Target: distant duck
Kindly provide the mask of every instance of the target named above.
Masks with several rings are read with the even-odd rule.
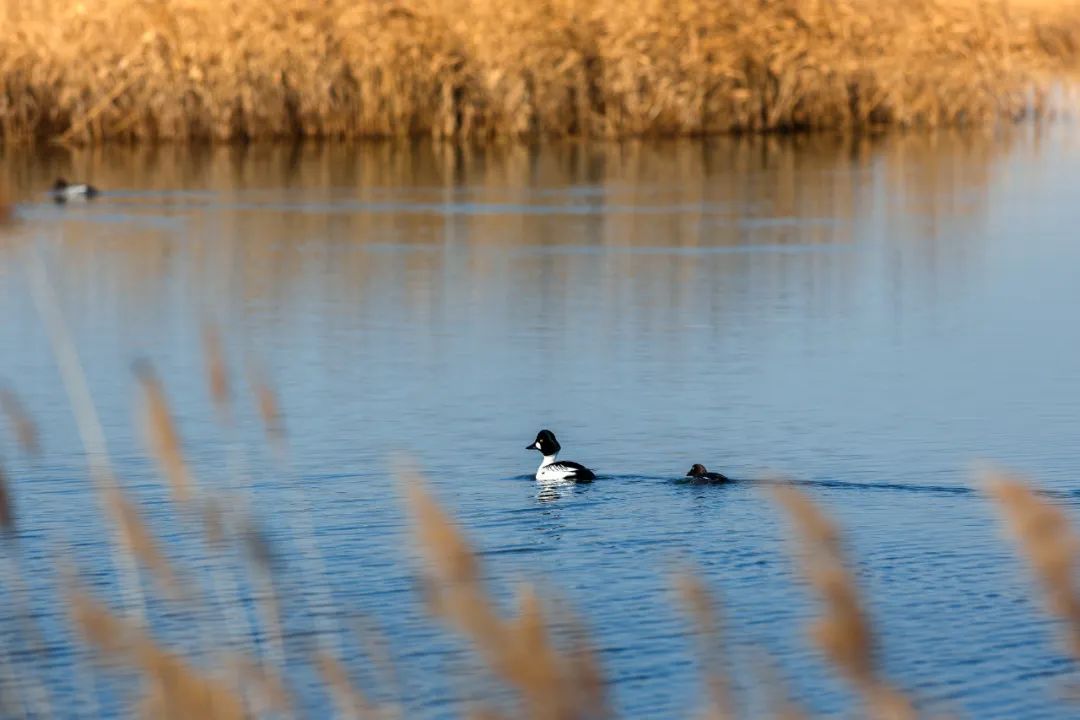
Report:
[[[94,198],[99,194],[99,190],[93,186],[88,184],[73,184],[69,183],[63,178],[58,178],[49,192],[56,203],[63,203],[74,200],[88,200]]]
[[[593,481],[596,477],[593,471],[576,462],[556,460],[561,447],[554,434],[550,430],[544,429],[538,433],[534,443],[525,448],[538,450],[544,456],[535,476],[537,481],[570,481],[578,483],[588,483]]]
[[[691,478],[697,482],[707,484],[719,484],[731,482],[731,479],[719,473],[712,472],[708,472],[704,466],[700,464],[694,464],[686,475],[686,477]]]

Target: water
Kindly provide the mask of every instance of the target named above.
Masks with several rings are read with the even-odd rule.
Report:
[[[840,713],[853,699],[824,665],[804,632],[817,608],[791,559],[787,524],[756,477],[788,475],[840,522],[880,639],[884,673],[929,708],[984,718],[1067,717],[1059,699],[1071,668],[989,501],[972,489],[971,461],[986,458],[1029,473],[1076,516],[1080,462],[1080,332],[1077,327],[1080,208],[1073,197],[1080,149],[1065,128],[992,138],[955,135],[888,137],[866,141],[764,139],[456,151],[446,146],[111,150],[35,157],[8,153],[0,165],[24,222],[0,243],[0,377],[16,388],[42,428],[45,455],[25,461],[7,438],[3,450],[20,510],[23,559],[31,588],[51,588],[57,552],[75,560],[100,594],[117,593],[72,414],[26,281],[25,261],[35,251],[46,259],[93,391],[115,466],[181,566],[203,567],[190,526],[177,522],[133,421],[132,359],[150,358],[164,380],[200,483],[247,496],[283,559],[289,633],[311,638],[361,612],[389,639],[412,716],[437,719],[454,714],[448,701],[477,691],[459,644],[426,617],[415,588],[415,555],[390,462],[397,452],[412,456],[478,548],[495,595],[508,603],[519,580],[534,582],[584,616],[609,678],[615,708],[633,718],[685,717],[702,702],[691,637],[670,590],[672,571],[692,563],[723,601],[726,648],[748,709],[761,711],[754,670],[768,652],[795,696],[816,713]],[[288,464],[271,461],[245,381],[237,377],[240,428],[222,431],[205,390],[200,329],[204,317],[221,324],[235,372],[257,361],[280,393],[289,440]],[[94,701],[109,709],[108,681],[89,689],[70,678],[71,645],[56,595],[35,607],[53,643],[46,664],[58,694],[91,716]],[[567,458],[586,463],[602,476],[591,486],[540,492],[531,477],[539,457],[524,449],[542,426],[556,430]],[[58,174],[95,181],[110,192],[93,205],[56,207],[39,194]],[[695,487],[676,483],[694,461],[744,480],[731,487]],[[199,630],[164,611],[153,618],[157,633],[196,648]],[[329,707],[299,670],[297,688],[315,714]],[[371,677],[347,640],[342,648],[358,676]]]

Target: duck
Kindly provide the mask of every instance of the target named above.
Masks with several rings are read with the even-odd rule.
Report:
[[[553,432],[543,428],[537,435],[535,441],[525,448],[536,450],[542,454],[543,458],[534,478],[539,481],[568,481],[578,483],[591,483],[596,477],[595,473],[588,468],[578,463],[570,461],[558,461],[557,457],[561,447]]]
[[[720,473],[710,472],[701,464],[694,464],[685,476],[690,478],[694,481],[705,484],[719,484],[731,482],[731,479]]]
[[[86,200],[91,199],[99,194],[99,190],[95,187],[89,184],[84,183],[78,184],[72,184],[63,178],[58,178],[51,188],[50,193],[54,201],[58,203],[64,203],[70,200]]]

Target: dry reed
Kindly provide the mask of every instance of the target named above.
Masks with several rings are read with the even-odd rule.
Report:
[[[1077,563],[1080,558],[1080,540],[1071,528],[1063,511],[1050,502],[1040,497],[1020,478],[993,470],[984,470],[979,474],[983,483],[1003,514],[1009,530],[1020,545],[1042,586],[1050,611],[1065,622],[1069,650],[1076,659],[1080,660],[1080,593],[1076,581]]]
[[[431,610],[469,640],[489,669],[517,693],[521,706],[515,716],[540,720],[574,720],[607,716],[607,711],[594,657],[581,649],[569,654],[556,647],[548,631],[548,624],[538,596],[528,587],[520,591],[517,618],[503,618],[497,612],[484,588],[476,556],[455,525],[424,488],[421,478],[414,471],[401,471],[399,475],[405,485],[419,547],[425,558]]]
[[[208,387],[211,398],[220,417],[227,424],[231,418],[231,400],[229,388],[228,376],[220,332],[214,324],[205,323],[203,329],[204,360]]]
[[[8,387],[0,388],[0,406],[5,414],[19,444],[23,451],[34,456],[40,454],[40,441],[37,427],[17,395]]]
[[[149,716],[163,718],[205,718],[211,720],[228,720],[245,718],[244,705],[241,698],[223,683],[200,672],[179,656],[162,648],[143,631],[111,613],[108,609],[84,593],[76,591],[70,595],[69,604],[75,626],[87,641],[99,651],[104,659],[121,662],[141,671],[151,687],[145,708],[154,710]]]
[[[170,414],[163,388],[151,366],[146,362],[139,362],[134,365],[135,373],[143,392],[143,408],[145,420],[142,424],[146,431],[147,440],[152,452],[159,462],[163,474],[169,483],[174,499],[180,502],[186,502],[192,498],[192,480],[183,456],[180,439]]]
[[[324,683],[331,691],[340,715],[345,718],[350,718],[358,720],[375,716],[375,711],[364,694],[350,679],[347,671],[343,664],[329,653],[319,652],[316,658],[317,666]]]
[[[119,535],[125,550],[138,560],[142,565],[150,570],[170,596],[181,597],[181,586],[169,561],[161,551],[150,529],[143,520],[137,508],[114,483],[102,489],[104,505],[119,531]]]
[[[374,621],[363,616],[355,616],[352,625],[354,633],[358,638],[365,655],[369,660],[375,675],[376,685],[388,691],[399,703],[403,695],[402,684],[398,669],[391,656],[390,643]],[[382,712],[386,714],[392,714],[391,710],[383,707]]]
[[[806,720],[809,716],[805,710],[793,699],[788,688],[773,665],[773,659],[766,654],[760,653],[756,666],[756,677],[758,686],[762,689],[766,697],[770,715],[776,720]]]
[[[1048,111],[1057,82],[1074,69],[1080,42],[1080,21],[1073,0],[987,3],[976,0],[914,0],[902,3],[849,0],[742,2],[734,0],[674,0],[499,2],[492,0],[285,0],[268,4],[254,0],[85,0],[79,3],[5,1],[0,9],[0,135],[9,142],[49,139],[79,144],[107,140],[241,140],[308,137],[347,138],[423,135],[439,137],[604,137],[886,126],[981,125]]]
[[[862,606],[854,580],[847,569],[838,529],[803,493],[788,485],[777,485],[774,489],[775,496],[791,518],[802,542],[804,572],[824,603],[825,614],[812,629],[814,638],[832,664],[844,675],[862,695],[867,714],[881,720],[909,720],[917,717],[914,708],[904,695],[889,685],[881,676],[875,657],[875,642],[870,622]]]
[[[729,686],[725,674],[721,672],[722,662],[720,645],[721,631],[718,617],[715,610],[715,601],[697,573],[688,571],[679,574],[675,579],[676,589],[689,616],[693,621],[697,631],[704,678],[709,698],[709,705],[707,717],[711,720],[724,720],[736,717],[731,702]]]
[[[268,440],[272,448],[281,460],[284,456],[286,445],[286,438],[284,420],[275,391],[268,381],[266,374],[258,363],[250,362],[248,374],[252,391],[255,397],[259,414]]]
[[[244,656],[237,656],[230,661],[235,676],[239,678],[241,684],[252,691],[250,695],[254,698],[259,707],[258,715],[271,714],[278,716],[291,717],[296,714],[295,702],[285,679],[275,671]]]

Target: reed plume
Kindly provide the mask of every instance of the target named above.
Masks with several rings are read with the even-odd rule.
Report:
[[[37,426],[14,391],[7,387],[2,387],[0,391],[0,406],[10,425],[21,448],[29,455],[36,456],[40,454],[40,440]]]
[[[142,390],[144,427],[148,444],[170,486],[174,501],[186,502],[192,498],[192,480],[185,460],[183,456],[180,438],[169,412],[164,390],[151,365],[147,362],[142,361],[135,364],[134,369],[136,377]]]
[[[265,715],[275,715],[281,717],[292,717],[296,715],[296,705],[286,679],[275,670],[257,662],[243,654],[229,659],[235,677],[238,677],[242,686],[250,690],[249,696],[253,698],[258,707],[256,714],[260,716]]]
[[[121,663],[140,672],[152,689],[144,702],[144,711],[153,709],[154,717],[175,718],[204,718],[208,720],[240,720],[247,717],[241,697],[220,681],[199,671],[179,656],[162,648],[145,632],[113,614],[104,606],[77,589],[69,596],[69,605],[74,625],[80,633],[105,659]]]
[[[821,597],[825,613],[813,628],[813,637],[830,661],[862,695],[867,714],[881,720],[907,720],[918,717],[909,700],[881,677],[875,655],[875,641],[869,620],[863,608],[853,577],[848,572],[837,527],[801,492],[789,485],[779,484],[774,489],[775,497],[791,518],[804,548],[802,558],[804,574]]]
[[[1080,660],[1080,591],[1077,586],[1076,575],[1077,562],[1080,557],[1080,539],[1072,529],[1063,511],[1037,493],[1019,477],[987,468],[979,473],[982,482],[1002,513],[1010,533],[1019,544],[1041,585],[1050,611],[1064,621],[1068,639],[1068,647],[1074,658]]]
[[[607,716],[607,711],[597,679],[601,675],[591,654],[579,652],[568,655],[553,645],[546,617],[537,594],[527,587],[520,591],[517,617],[504,619],[496,611],[483,587],[480,570],[475,554],[449,517],[427,492],[418,473],[401,469],[398,474],[405,487],[419,549],[425,557],[429,596],[432,610],[469,640],[489,669],[517,692],[521,707],[519,716],[541,720],[576,720]]]
[[[722,670],[721,631],[713,597],[697,573],[687,571],[676,575],[675,586],[686,612],[693,622],[697,631],[702,670],[709,699],[709,707],[707,717],[711,720],[726,720],[736,717],[731,701],[729,684]]]
[[[344,665],[329,653],[325,652],[319,652],[316,657],[316,663],[324,684],[330,689],[339,713],[342,717],[357,720],[378,716],[362,691],[352,682]]]
[[[232,410],[227,368],[224,357],[223,345],[219,329],[211,323],[204,323],[202,334],[203,338],[205,370],[210,396],[221,419],[227,423],[231,420]]]
[[[286,438],[284,420],[276,394],[261,366],[253,362],[249,366],[249,377],[252,390],[255,396],[258,410],[268,440],[272,448],[280,458],[284,456]]]
[[[757,683],[765,696],[770,714],[775,720],[806,720],[811,716],[792,697],[789,689],[775,667],[772,658],[762,651],[756,664],[756,673]]]
[[[130,553],[159,580],[163,589],[173,597],[180,597],[182,593],[181,586],[171,564],[162,552],[150,529],[143,520],[137,508],[124,494],[115,482],[101,489],[105,508],[119,530],[119,536],[123,545],[123,549]]]

